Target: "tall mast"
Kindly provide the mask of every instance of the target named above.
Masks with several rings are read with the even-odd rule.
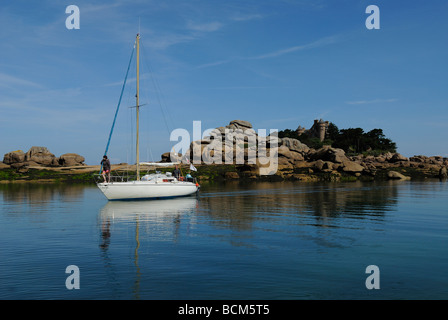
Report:
[[[136,39],[136,64],[137,68],[136,75],[136,169],[137,181],[141,180],[140,179],[140,174],[139,153],[139,42],[140,36],[141,35],[137,34]]]

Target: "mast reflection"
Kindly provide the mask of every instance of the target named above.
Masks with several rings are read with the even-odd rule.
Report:
[[[133,254],[133,264],[135,268],[135,279],[133,289],[134,299],[140,299],[140,286],[142,274],[142,269],[139,263],[139,250],[142,244],[141,239],[150,236],[168,236],[171,232],[175,241],[177,241],[182,215],[188,214],[195,211],[198,206],[198,199],[191,197],[185,198],[179,198],[160,200],[128,201],[109,201],[100,211],[99,217],[100,223],[100,242],[99,246],[103,254],[104,261],[108,267],[112,266],[109,250],[110,250],[115,226],[120,229],[124,228],[130,232],[134,229],[135,239]],[[141,231],[147,231],[143,234]],[[135,225],[135,229],[131,227]]]

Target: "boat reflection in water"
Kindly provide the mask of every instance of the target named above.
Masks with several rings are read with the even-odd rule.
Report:
[[[142,274],[139,262],[139,250],[141,245],[141,241],[150,242],[165,241],[172,238],[175,243],[180,233],[182,216],[185,216],[186,228],[190,228],[191,221],[195,219],[195,215],[190,213],[196,213],[198,205],[198,200],[194,197],[184,197],[171,199],[136,201],[109,201],[101,210],[99,216],[101,228],[100,233],[101,237],[99,246],[103,254],[104,261],[109,268],[113,265],[112,261],[116,251],[131,245],[133,242],[133,256],[132,258],[136,274],[133,289],[133,295],[136,300],[140,298],[140,281]],[[129,241],[129,235],[133,233],[135,229],[135,241]]]
[[[104,249],[109,245],[112,225],[123,224],[122,226],[117,226],[118,230],[130,224],[144,224],[147,231],[157,231],[157,235],[151,235],[156,236],[166,235],[174,227],[178,227],[180,223],[180,219],[181,215],[188,214],[194,212],[198,205],[198,200],[194,197],[177,198],[160,200],[130,201],[109,201],[101,210],[100,214],[102,239],[103,243],[99,246]]]
[[[191,212],[193,210],[197,207],[198,200],[194,197],[186,197],[182,198],[178,198],[158,200],[147,200],[125,201],[110,201],[101,209],[101,219],[109,219],[115,221],[128,221],[138,217],[150,221],[159,218],[171,217]]]

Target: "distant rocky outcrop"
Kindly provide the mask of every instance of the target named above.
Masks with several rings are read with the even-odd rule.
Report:
[[[234,120],[230,122],[228,126],[226,126],[227,128],[232,129],[241,129],[245,130],[246,129],[252,129],[252,125],[250,122],[242,120]]]
[[[84,166],[85,157],[84,157],[74,153],[70,153],[64,154],[59,157],[57,157],[52,153],[45,147],[32,146],[25,154],[22,150],[13,151],[9,152],[4,155],[3,162],[4,164],[16,169],[27,167],[59,167],[80,166]]]
[[[381,170],[385,179],[409,179],[409,176],[398,172],[400,167],[403,172],[417,170],[424,175],[434,177],[447,177],[448,158],[438,156],[429,157],[420,155],[408,158],[398,153],[389,152],[378,155],[364,155],[348,156],[344,150],[326,145],[316,150],[311,148],[297,139],[287,138],[267,137],[263,148],[263,144],[259,145],[260,138],[249,121],[239,120],[234,120],[224,127],[219,127],[212,131],[209,137],[191,142],[190,147],[186,153],[190,161],[196,164],[198,159],[204,164],[212,164],[219,160],[223,164],[235,164],[238,173],[225,175],[226,179],[236,179],[247,176],[252,177],[259,175],[262,167],[258,158],[254,160],[254,154],[258,156],[260,151],[268,155],[272,152],[271,145],[276,145],[278,170],[275,174],[285,178],[304,178],[297,172],[309,174],[324,174],[337,178],[343,175],[375,177]],[[186,157],[167,152],[162,155],[162,162],[181,161]],[[243,138],[238,137],[238,133],[242,133]]]
[[[58,164],[61,166],[67,167],[84,165],[85,158],[84,157],[74,153],[68,153],[61,155],[58,159]]]

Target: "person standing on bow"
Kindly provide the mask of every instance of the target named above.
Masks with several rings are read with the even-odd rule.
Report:
[[[102,174],[104,181],[110,183],[110,173],[111,167],[110,162],[106,155],[104,155],[102,161],[101,160],[102,170]],[[107,180],[106,177],[106,173],[107,175]]]

